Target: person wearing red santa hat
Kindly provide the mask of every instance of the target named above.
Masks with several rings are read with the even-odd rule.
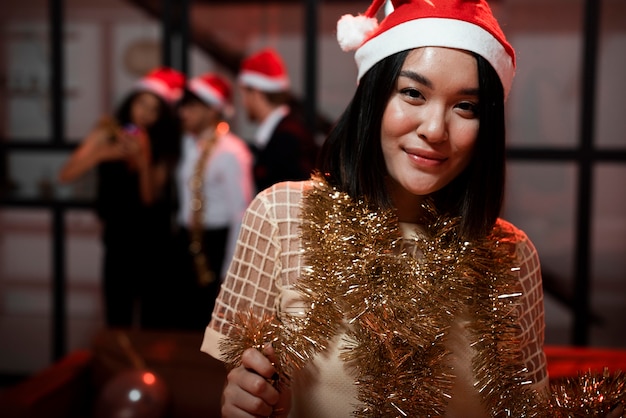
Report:
[[[597,416],[562,413],[562,402],[548,399],[548,379],[544,343],[543,297],[538,253],[526,234],[500,217],[505,183],[505,103],[515,73],[515,54],[485,0],[392,0],[394,10],[378,23],[375,17],[385,1],[375,0],[362,16],[345,15],[338,23],[337,36],[343,50],[356,50],[358,83],[355,94],[322,146],[319,171],[308,181],[280,183],[256,196],[244,217],[239,243],[200,349],[225,363],[229,371],[223,394],[222,417],[503,417]]]
[[[306,127],[302,118],[290,104],[290,81],[287,69],[282,58],[274,48],[265,48],[250,55],[242,61],[238,77],[242,98],[242,105],[247,113],[248,118],[259,125],[250,147],[255,155],[254,174],[257,192],[281,181],[292,180],[303,180],[308,178],[315,166],[318,150],[313,135]]]
[[[180,128],[173,106],[182,95],[185,75],[168,67],[158,67],[136,81],[113,115],[103,116],[60,170],[59,180],[65,183],[74,181],[95,168],[97,177],[96,209],[103,226],[103,278],[104,306],[106,325],[113,327],[127,327],[135,324],[136,312],[140,312],[138,325],[151,328],[162,327],[155,290],[164,279],[164,265],[158,263],[167,259],[159,255],[171,240],[171,181],[177,158]]]
[[[172,315],[177,317],[175,327],[202,330],[208,323],[220,285],[233,254],[243,214],[254,194],[254,184],[252,174],[252,155],[246,143],[231,131],[226,120],[233,116],[231,85],[226,78],[214,73],[209,73],[190,79],[179,107],[179,113],[185,134],[183,138],[181,157],[176,175],[178,202],[177,224],[179,228],[178,239],[181,258],[180,269],[176,276],[177,287],[181,292],[175,295],[175,309],[170,309]]]

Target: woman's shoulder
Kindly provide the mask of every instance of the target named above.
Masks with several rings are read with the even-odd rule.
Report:
[[[518,252],[527,253],[532,253],[536,252],[534,245],[526,233],[521,229],[510,222],[500,218],[496,222],[496,228],[500,230],[500,235],[504,236],[504,240],[516,246]]]
[[[312,180],[304,180],[300,181],[285,181],[277,183],[265,189],[257,194],[257,198],[258,198],[274,202],[297,201],[299,202],[306,191],[311,189],[313,186]]]
[[[505,235],[509,236],[512,241],[519,242],[528,240],[528,237],[524,231],[516,226],[512,223],[502,218],[498,218],[495,226],[502,231]]]
[[[311,189],[314,186],[310,180],[305,180],[301,181],[286,181],[277,183],[257,193],[250,205],[250,210],[258,210],[262,207],[264,211],[273,213],[275,218],[287,218],[292,219],[298,216],[301,207],[302,199],[306,191]]]

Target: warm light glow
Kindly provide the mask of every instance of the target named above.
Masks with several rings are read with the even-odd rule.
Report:
[[[218,135],[222,135],[227,133],[229,130],[229,125],[227,122],[221,121],[223,122],[219,122],[216,128],[216,131]]]
[[[150,385],[154,384],[156,380],[156,379],[155,375],[149,372],[147,372],[143,374],[143,380],[145,384]]]

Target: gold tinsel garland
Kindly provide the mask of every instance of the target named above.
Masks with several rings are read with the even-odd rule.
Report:
[[[458,220],[439,217],[431,206],[426,203],[425,233],[408,242],[402,237],[393,211],[374,211],[363,201],[355,202],[346,194],[331,187],[322,179],[314,177],[314,186],[306,195],[303,202],[301,235],[306,267],[296,286],[308,310],[297,314],[280,313],[259,318],[250,312],[239,314],[233,325],[235,331],[219,345],[230,368],[239,365],[243,351],[251,346],[260,350],[268,343],[272,343],[277,354],[280,379],[277,385],[288,385],[292,375],[302,368],[340,332],[346,332],[342,359],[355,370],[360,406],[353,414],[358,417],[443,416],[454,378],[443,343],[453,320],[469,308],[473,319],[470,331],[477,354],[473,363],[477,386],[487,410],[495,417],[552,417],[558,405],[547,400],[528,387],[520,351],[517,300],[521,294],[519,279],[511,272],[516,269],[514,243],[506,231],[496,226],[490,236],[478,242],[465,242],[456,235]]]
[[[217,142],[221,136],[228,132],[228,124],[221,122],[211,129],[202,137],[198,139],[200,148],[200,153],[194,167],[191,178],[189,180],[188,184],[191,194],[190,209],[191,207],[190,241],[188,249],[193,259],[196,275],[198,285],[202,287],[210,285],[216,280],[216,275],[220,273],[214,271],[205,252],[206,249],[203,244],[205,230],[204,219],[207,204],[204,192],[204,179],[206,171],[206,167]]]
[[[612,375],[606,367],[602,373],[588,371],[575,377],[561,378],[551,384],[551,397],[549,401],[554,412],[553,417],[558,418],[604,418],[621,404],[623,406],[626,399],[626,377],[622,371],[616,371]]]

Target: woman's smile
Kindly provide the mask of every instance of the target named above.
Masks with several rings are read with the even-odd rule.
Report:
[[[415,148],[410,148],[406,147],[408,148],[403,148],[412,162],[419,167],[435,167],[439,166],[443,164],[447,161],[447,157],[441,153],[436,152],[431,150],[426,150]]]

